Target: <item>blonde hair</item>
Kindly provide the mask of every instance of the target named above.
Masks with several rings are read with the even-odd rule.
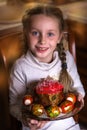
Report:
[[[65,20],[64,22],[62,11],[57,7],[55,7],[51,5],[43,4],[44,5],[34,6],[34,8],[32,8],[26,11],[25,15],[24,15],[22,20],[23,26],[24,30],[25,29],[29,28],[29,24],[31,16],[39,14],[43,14],[47,16],[53,17],[53,16],[57,18],[58,20],[59,27],[60,33],[64,31]],[[72,90],[73,82],[72,78],[71,77],[67,71],[66,55],[62,42],[62,40],[60,44],[59,42],[57,48],[59,56],[59,57],[61,61],[61,70],[59,78],[59,82],[61,82],[64,86],[64,92],[67,92]]]

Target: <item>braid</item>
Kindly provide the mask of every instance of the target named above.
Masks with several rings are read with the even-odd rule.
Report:
[[[64,51],[63,43],[59,43],[61,44],[58,44],[58,49],[59,57],[61,61],[61,66],[62,68],[60,74],[59,80],[64,86],[64,91],[65,93],[69,91],[73,91],[72,90],[73,81],[70,75],[68,74],[67,69],[66,56],[65,49]]]

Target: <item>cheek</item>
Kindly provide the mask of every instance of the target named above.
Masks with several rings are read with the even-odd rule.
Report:
[[[56,47],[58,43],[57,40],[52,40],[51,42],[51,46],[55,48]]]
[[[29,36],[27,39],[28,39],[28,44],[31,48],[32,47],[35,45],[36,41],[34,38]]]
[[[59,34],[57,37],[56,35],[56,39],[55,37],[54,42],[58,44],[59,43],[61,38]]]
[[[57,41],[55,44],[54,42],[50,45],[53,51],[54,50],[55,50],[57,46]]]

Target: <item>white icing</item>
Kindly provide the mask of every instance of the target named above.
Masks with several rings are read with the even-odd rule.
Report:
[[[26,105],[32,104],[30,103],[32,102],[28,99],[26,99],[24,103]]]

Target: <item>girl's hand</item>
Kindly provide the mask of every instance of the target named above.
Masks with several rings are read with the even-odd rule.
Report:
[[[85,107],[84,106],[84,100],[83,96],[79,93],[78,94],[77,99],[81,104],[81,108]]]
[[[44,127],[44,125],[49,121],[40,121],[32,119],[29,119],[28,117],[27,121],[28,125],[30,129],[30,130],[34,130],[39,129],[43,127]]]

